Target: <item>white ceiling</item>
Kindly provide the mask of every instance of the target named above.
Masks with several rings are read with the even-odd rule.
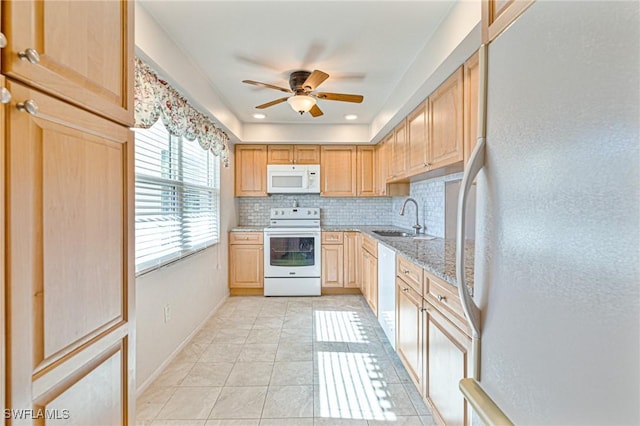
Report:
[[[201,71],[225,108],[243,125],[261,123],[277,125],[306,124],[336,125],[355,124],[370,126],[380,115],[386,104],[400,85],[407,72],[443,20],[451,10],[456,1],[186,1],[143,0],[139,3],[196,68]],[[255,106],[288,95],[275,90],[243,84],[244,78],[288,88],[288,76],[293,70],[324,70],[331,77],[320,86],[319,91],[360,94],[364,96],[364,103],[358,104],[321,100],[317,103],[325,114],[317,118],[295,113],[285,102],[262,111],[268,116],[263,120],[254,119]],[[348,123],[343,116],[351,113],[357,114],[359,119]]]

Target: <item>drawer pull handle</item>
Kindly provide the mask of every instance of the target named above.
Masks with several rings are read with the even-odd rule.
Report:
[[[406,269],[404,270],[403,271],[404,274],[409,274],[410,272],[410,271]]]
[[[446,297],[438,294],[437,297],[438,301],[442,302],[446,302]]]
[[[408,292],[409,289],[407,287],[403,287],[402,290],[404,292]]]
[[[40,56],[38,52],[34,49],[32,48],[28,48],[22,52],[18,52],[18,57],[22,60],[26,60],[32,64],[36,64],[40,62]]]
[[[12,97],[10,91],[4,87],[3,86],[0,90],[0,103],[5,104],[9,103]]]
[[[420,312],[421,312],[423,313],[428,311],[429,310],[425,307],[421,307],[423,308],[420,308]]]
[[[26,112],[31,115],[35,115],[38,113],[39,109],[38,105],[35,101],[30,99],[23,102],[19,103],[16,104],[16,108],[20,111],[22,111]]]

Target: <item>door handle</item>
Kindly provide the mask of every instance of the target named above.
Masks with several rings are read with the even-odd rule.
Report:
[[[482,45],[479,50],[478,110],[478,136],[477,143],[472,152],[468,163],[465,168],[458,198],[458,206],[456,226],[456,274],[459,295],[464,313],[471,330],[472,338],[472,345],[471,374],[473,378],[479,379],[480,369],[480,342],[481,338],[480,317],[480,310],[474,301],[467,287],[465,276],[465,257],[464,252],[466,211],[469,192],[475,178],[485,164],[486,127],[487,89],[487,63],[487,45]]]

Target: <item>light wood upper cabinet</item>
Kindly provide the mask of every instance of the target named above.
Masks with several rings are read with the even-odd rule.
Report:
[[[488,43],[494,39],[525,11],[536,0],[482,0],[482,44]]]
[[[320,164],[320,147],[317,145],[268,145],[268,155],[267,164]]]
[[[356,146],[321,146],[321,159],[320,163],[321,169],[321,196],[346,197],[353,197],[357,196],[356,174],[357,160],[357,151]]]
[[[316,145],[294,145],[294,164],[320,164],[320,147]]]
[[[478,97],[479,81],[479,54],[477,52],[464,63],[464,159],[465,165],[468,160],[472,151],[475,146],[477,141],[478,125],[478,115],[479,101]]]
[[[135,357],[132,335],[135,312],[134,253],[134,195],[133,134],[128,128],[19,83],[6,82],[14,98],[9,106],[3,107],[6,116],[2,126],[6,144],[1,151],[6,155],[6,171],[5,214],[7,261],[6,269],[7,305],[11,320],[8,325],[6,353],[8,371],[1,374],[6,379],[7,405],[12,408],[68,409],[77,424],[133,424],[135,397],[133,369]],[[15,104],[28,99],[35,101],[40,110],[34,115],[19,111]],[[58,30],[65,34],[67,23]]]
[[[266,168],[267,162],[267,145],[236,145],[235,150],[235,196],[267,196]]]
[[[412,174],[422,173],[427,170],[429,166],[428,157],[428,137],[429,133],[428,120],[428,109],[429,103],[425,101],[416,108],[407,118],[407,145],[406,149],[407,155],[406,163],[407,167],[407,173]]]
[[[127,126],[133,126],[133,93],[134,41],[133,37],[134,3],[122,1],[71,2],[67,1],[3,1],[2,30],[8,39],[8,46],[2,50],[2,73],[24,83]],[[33,48],[40,57],[38,64],[20,59],[19,55]]]
[[[392,150],[391,177],[393,179],[400,177],[406,174],[406,138],[407,134],[406,129],[406,120],[404,120],[398,124],[394,130],[394,141]]]
[[[357,146],[357,177],[356,181],[357,187],[357,196],[362,197],[370,197],[378,195],[376,174],[377,168],[375,150],[375,146]]]
[[[231,232],[229,238],[229,288],[262,288],[264,275],[263,268],[264,263],[263,234],[259,232]]]
[[[431,169],[437,169],[463,160],[463,71],[462,67],[457,70],[428,97],[430,118],[429,149],[429,161]]]
[[[389,195],[388,190],[387,179],[389,179],[391,175],[391,155],[393,147],[393,132],[392,132],[384,138],[377,146],[377,150],[378,180],[377,178],[378,186],[378,195],[385,196]]]

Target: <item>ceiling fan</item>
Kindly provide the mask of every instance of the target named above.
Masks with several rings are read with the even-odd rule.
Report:
[[[329,74],[319,70],[315,70],[312,72],[300,70],[291,73],[289,79],[290,89],[285,88],[265,83],[249,80],[243,80],[243,83],[278,90],[287,93],[293,93],[293,96],[285,97],[256,106],[257,109],[264,109],[281,103],[287,101],[295,112],[299,112],[301,115],[308,111],[314,118],[323,115],[323,113],[316,103],[316,99],[360,103],[363,101],[363,96],[359,95],[322,92],[313,93],[313,91],[329,77]]]

